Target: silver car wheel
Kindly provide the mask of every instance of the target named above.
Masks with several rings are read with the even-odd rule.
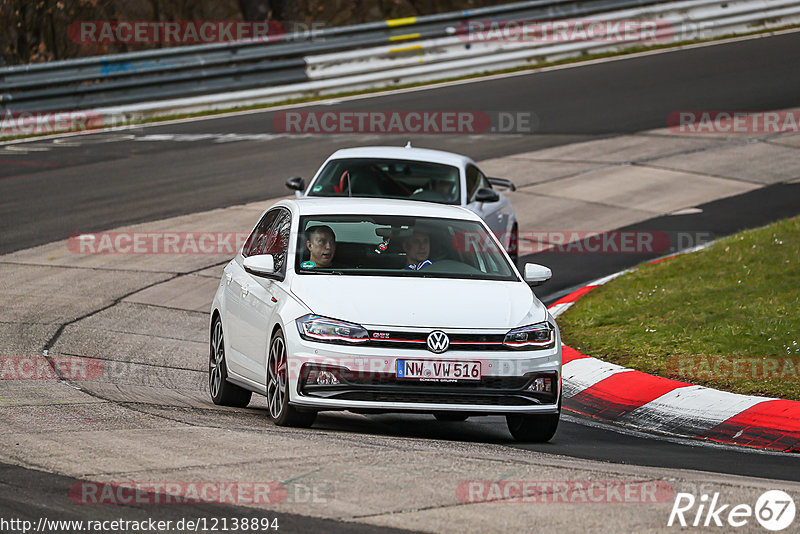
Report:
[[[275,336],[270,349],[268,366],[267,367],[267,398],[270,414],[273,419],[278,419],[282,414],[287,385],[286,368],[286,352],[283,337]]]
[[[221,321],[216,321],[214,327],[212,338],[209,362],[209,389],[212,397],[218,397],[222,381],[222,373],[221,369],[224,359],[224,342]]]

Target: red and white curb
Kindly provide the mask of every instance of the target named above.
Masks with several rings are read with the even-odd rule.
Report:
[[[666,378],[651,375],[593,358],[563,344],[563,397],[569,400],[566,409],[604,420],[617,422],[624,425],[719,442],[787,452],[800,452],[800,402],[730,393]],[[560,299],[548,308],[554,317],[562,313],[588,292],[628,271],[626,270],[590,283]],[[669,258],[661,258],[650,263],[656,263]]]

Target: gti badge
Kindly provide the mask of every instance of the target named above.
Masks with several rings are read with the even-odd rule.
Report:
[[[429,350],[434,353],[439,354],[444,352],[449,348],[450,340],[445,332],[438,330],[430,333],[427,339],[427,345]]]

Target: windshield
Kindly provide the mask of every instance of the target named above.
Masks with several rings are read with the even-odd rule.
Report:
[[[479,222],[450,219],[440,219],[404,216],[364,215],[301,216],[297,245],[296,272],[303,274],[332,273],[347,275],[371,275],[405,277],[430,277],[518,281],[517,277],[495,240]]]
[[[457,167],[442,164],[394,159],[359,158],[330,160],[325,166],[309,191],[308,196],[346,196],[392,198],[418,200],[449,204],[460,204],[460,186],[459,171]]]

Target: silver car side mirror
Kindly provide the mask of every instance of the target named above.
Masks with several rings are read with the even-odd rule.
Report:
[[[552,277],[552,273],[551,269],[542,265],[531,263],[526,263],[524,271],[524,280],[531,286],[537,286],[542,284],[547,281]]]
[[[258,255],[255,255],[245,258],[243,262],[243,266],[246,272],[258,276],[266,276],[275,274],[275,269],[274,256],[267,254],[262,254]]]

